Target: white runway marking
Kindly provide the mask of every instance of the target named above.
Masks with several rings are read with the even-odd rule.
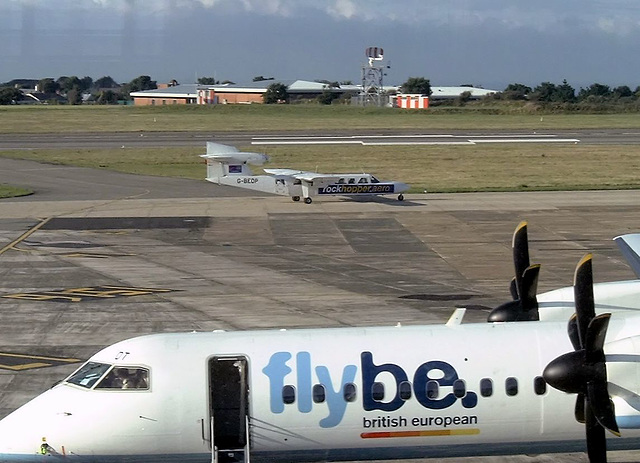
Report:
[[[415,135],[376,135],[356,136],[311,136],[253,137],[251,145],[311,145],[354,144],[366,146],[434,145],[473,145],[481,143],[580,143],[578,138],[559,138],[552,134],[514,134],[484,135],[419,134]]]

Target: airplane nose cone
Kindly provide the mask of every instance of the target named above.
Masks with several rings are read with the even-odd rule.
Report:
[[[60,408],[60,394],[54,390],[49,390],[16,410],[0,421],[0,463],[8,461],[40,461],[43,455],[61,455],[65,452],[57,449],[60,445],[59,433],[68,417]],[[38,460],[34,460],[37,456]]]
[[[18,456],[38,455],[40,452],[40,447],[43,443],[43,436],[38,434],[38,416],[33,414],[33,407],[27,404],[6,417],[0,421],[0,461],[5,461],[9,460],[9,456],[17,457]]]
[[[404,192],[409,190],[410,187],[411,186],[405,183],[400,183],[398,186],[397,191],[400,192]]]

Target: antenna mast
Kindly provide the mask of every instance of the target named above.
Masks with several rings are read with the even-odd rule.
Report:
[[[369,47],[364,51],[368,61],[362,68],[362,91],[357,98],[357,104],[364,106],[385,106],[386,100],[383,85],[383,79],[385,66],[381,63],[384,58],[383,49],[379,47]]]

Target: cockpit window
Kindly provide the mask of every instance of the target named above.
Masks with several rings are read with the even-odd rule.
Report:
[[[91,388],[104,374],[112,365],[95,362],[88,362],[69,377],[67,378],[66,382],[87,388]]]
[[[376,177],[372,176],[371,177],[371,183],[379,183],[379,181]]]
[[[141,367],[114,367],[100,382],[96,387],[96,389],[130,389],[145,390],[149,388],[149,370]]]

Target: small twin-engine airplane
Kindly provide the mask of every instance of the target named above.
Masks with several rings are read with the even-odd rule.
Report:
[[[72,461],[77,462],[228,462],[319,461],[448,457],[579,451],[586,449],[591,463],[606,461],[606,446],[617,449],[640,449],[640,281],[593,284],[590,254],[578,263],[573,287],[535,296],[538,266],[529,264],[525,224],[513,235],[516,280],[512,287],[514,300],[492,311],[490,323],[461,324],[463,309],[458,309],[444,325],[156,334],[126,340],[102,349],[71,375],[0,421],[0,462]],[[617,238],[637,273],[640,252],[640,234]],[[606,439],[606,430],[621,438]]]
[[[302,196],[305,203],[310,204],[314,196],[338,195],[343,196],[372,196],[396,194],[399,201],[405,200],[403,193],[409,189],[409,185],[401,182],[391,181],[382,181],[370,174],[325,174],[280,168],[264,169],[264,172],[271,175],[254,175],[248,165],[262,165],[269,160],[267,155],[259,153],[241,152],[235,147],[211,142],[207,142],[207,153],[200,156],[207,160],[207,175],[206,180],[214,183],[244,188],[264,192],[289,196],[295,201],[299,201]]]

